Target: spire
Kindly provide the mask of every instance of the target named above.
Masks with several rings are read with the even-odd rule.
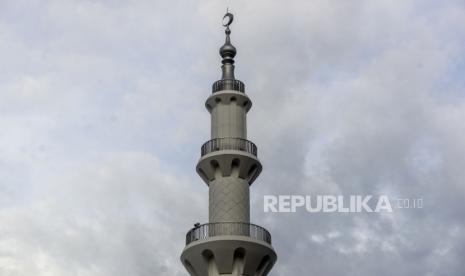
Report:
[[[227,9],[227,13],[223,16],[223,26],[226,27],[225,32],[226,36],[225,43],[220,49],[219,53],[223,59],[222,62],[222,79],[235,79],[234,74],[234,58],[236,54],[236,48],[231,44],[230,37],[231,32],[229,27],[233,21],[234,17]]]

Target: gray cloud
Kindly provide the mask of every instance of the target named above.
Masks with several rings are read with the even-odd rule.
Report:
[[[237,77],[245,82],[247,91],[254,103],[248,118],[250,139],[258,145],[264,171],[252,188],[252,219],[270,229],[279,259],[271,275],[461,275],[465,273],[462,257],[465,252],[463,162],[465,164],[463,76],[465,29],[465,6],[459,1],[438,2],[432,1],[311,1],[297,1],[290,3],[255,1],[212,1],[198,3],[183,1],[6,1],[0,3],[0,58],[4,64],[0,78],[0,274],[8,276],[39,275],[187,275],[178,259],[184,244],[184,234],[194,222],[207,219],[207,190],[194,170],[199,146],[209,135],[209,116],[202,106],[212,82],[218,78],[220,62],[216,53],[224,38],[218,20],[228,4],[236,15],[231,39],[238,49]],[[397,210],[391,214],[271,214],[262,212],[262,197],[266,194],[313,194],[318,193],[348,194],[361,193],[424,198],[425,208],[420,210]]]

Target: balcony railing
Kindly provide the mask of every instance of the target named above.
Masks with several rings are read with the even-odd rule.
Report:
[[[217,138],[208,141],[202,145],[201,150],[201,157],[207,154],[215,151],[226,150],[237,150],[244,151],[253,155],[257,157],[257,149],[256,145],[252,142],[245,139],[239,138]]]
[[[219,80],[214,83],[212,87],[212,91],[213,93],[224,90],[233,90],[242,92],[246,91],[245,90],[244,82],[243,84],[241,81],[233,79],[222,79],[224,80]]]
[[[187,233],[186,238],[186,245],[198,240],[203,240],[218,236],[229,235],[234,235],[250,237],[250,238],[265,242],[271,245],[271,234],[264,228],[257,225],[247,223],[237,222],[221,222],[219,223],[210,223],[197,226],[192,229]]]

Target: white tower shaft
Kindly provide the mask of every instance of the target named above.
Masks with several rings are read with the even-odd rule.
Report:
[[[261,172],[262,166],[257,157],[257,148],[253,142],[247,140],[247,133],[246,114],[250,110],[252,103],[244,91],[244,84],[234,78],[234,58],[236,54],[236,49],[230,42],[230,33],[229,26],[234,18],[232,14],[228,13],[224,16],[229,19],[226,25],[226,42],[220,49],[220,54],[223,58],[222,73],[222,79],[213,84],[213,93],[207,100],[205,105],[211,116],[211,139],[202,146],[200,159],[197,165],[197,171],[209,188],[209,223],[195,226],[186,236],[186,246],[181,256],[181,261],[192,276],[246,275],[251,276],[266,276],[276,261],[277,256],[271,244],[271,235],[266,229],[250,223],[250,193],[249,188]]]

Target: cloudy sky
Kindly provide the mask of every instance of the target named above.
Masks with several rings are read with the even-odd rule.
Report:
[[[209,138],[209,114],[203,107],[212,83],[220,77],[220,58],[217,51],[225,39],[220,20],[228,5],[237,17],[232,27],[232,43],[238,48],[236,76],[246,83],[246,91],[255,103],[248,115],[249,139],[257,143],[264,171],[251,188],[252,221],[270,230],[279,259],[271,276],[306,275],[424,275],[465,276],[465,167],[465,3],[461,0],[355,0],[267,1],[263,0],[205,1],[136,1],[0,0],[0,276],[50,276],[187,275],[179,260],[186,231],[196,222],[207,222],[208,190],[195,171],[201,144]],[[399,198],[424,198],[424,208],[373,214],[276,214],[263,212],[263,196],[269,194],[384,194]]]

